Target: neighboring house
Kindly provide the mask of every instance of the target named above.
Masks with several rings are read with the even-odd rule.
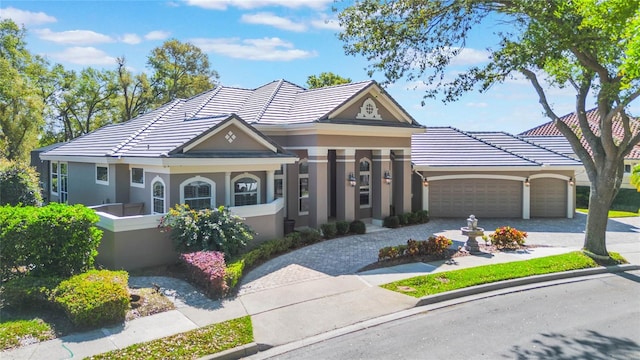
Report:
[[[148,266],[174,256],[166,245],[162,250],[167,254],[140,264],[133,255],[151,247],[158,250],[153,241],[159,235],[156,228],[160,215],[176,204],[185,203],[196,209],[224,205],[243,217],[259,234],[260,240],[282,236],[284,218],[295,221],[296,226],[318,227],[331,220],[369,219],[377,224],[393,212],[402,213],[411,211],[411,135],[426,131],[374,81],[368,81],[309,90],[281,79],[252,90],[221,86],[188,99],[179,99],[124,123],[107,126],[40,154],[40,159],[50,163],[50,200],[98,206],[105,235],[101,249],[102,261],[109,266],[126,268]],[[135,239],[137,244],[126,244],[126,239]]]
[[[480,218],[511,218],[560,217],[572,218],[575,210],[575,196],[574,181],[575,171],[581,169],[581,163],[574,159],[503,132],[466,132],[450,127],[429,127],[426,133],[414,135],[412,139],[412,160],[415,173],[413,189],[414,208],[425,208],[434,217],[465,217],[472,214]]]
[[[519,136],[525,139],[563,154],[578,159],[567,139],[561,134],[552,121],[526,131],[522,132]],[[630,153],[624,158],[624,175],[621,186],[623,188],[634,188],[630,183],[630,176],[634,165],[640,163],[640,144],[636,144]],[[597,133],[599,118],[597,113],[597,109],[592,109],[587,112],[587,118],[592,129]],[[578,118],[575,113],[571,113],[559,118],[572,128],[579,128]],[[590,182],[583,167],[576,175],[576,184],[579,186],[590,186]],[[621,121],[615,119],[612,131],[614,139],[622,139],[624,135]],[[635,134],[640,130],[640,123],[636,120],[632,120],[632,128]],[[589,151],[589,147],[583,139],[583,143]]]

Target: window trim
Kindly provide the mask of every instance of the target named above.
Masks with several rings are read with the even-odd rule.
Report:
[[[372,200],[371,202],[372,192],[371,184],[372,176],[372,161],[365,157],[358,162],[358,190],[359,188],[358,197],[358,201],[360,209],[371,208],[372,206]],[[363,193],[362,188],[367,187],[368,197],[368,203],[362,205],[360,195]],[[369,179],[369,185],[363,186],[360,179],[363,174],[368,175]],[[367,162],[369,166],[369,170],[364,172],[360,170],[360,167],[363,162]]]
[[[280,168],[281,172],[279,175],[277,170],[274,174],[274,199],[281,198],[285,198],[287,189],[286,188],[286,177],[285,173],[286,171],[286,167],[283,163]],[[277,188],[276,184],[278,180],[282,181],[282,196],[278,197],[277,194]]]
[[[109,165],[107,164],[95,164],[95,170],[94,175],[95,183],[101,185],[109,185],[109,178],[110,180],[109,171]],[[107,170],[107,179],[106,181],[98,179],[98,168],[101,168],[99,167],[106,168]]]
[[[180,203],[185,205],[184,187],[189,184],[193,182],[201,181],[209,184],[211,187],[210,209],[215,209],[216,199],[216,184],[213,180],[197,175],[199,176],[192,177],[183,181],[180,185],[179,190],[180,188]]]
[[[130,167],[130,186],[135,187],[144,188],[145,186],[145,182],[146,172],[144,168],[140,167]],[[142,171],[142,183],[139,183],[133,182],[133,169],[141,169]]]
[[[307,186],[309,186],[309,175],[308,170],[307,171],[307,173],[300,173],[300,167],[304,162],[307,166],[307,169],[308,169],[309,163],[307,158],[306,158],[299,160],[298,167],[298,175],[297,188],[297,192],[298,198],[297,196],[298,204],[297,206],[298,210],[298,214],[301,216],[308,215],[310,211],[302,211],[301,208],[301,200],[304,199],[309,199],[309,191],[306,196],[302,196],[300,192],[300,180],[306,178],[307,180]]]
[[[58,196],[59,192],[59,166],[60,162],[58,161],[51,161],[50,164],[50,194],[53,195]],[[58,191],[54,191],[54,174],[55,176],[55,186]]]
[[[236,196],[235,187],[235,182],[243,178],[248,178],[252,179],[256,181],[257,187],[256,191],[257,201],[255,205],[261,204],[261,185],[260,178],[253,174],[245,172],[245,173],[235,176],[231,181],[231,206],[235,206],[235,194]],[[239,205],[242,206],[249,206],[247,205]]]
[[[153,180],[151,182],[151,190],[150,188],[151,196],[151,214],[163,214],[167,212],[166,199],[166,185],[164,181],[161,177],[157,176],[155,176]],[[163,212],[159,213],[155,211],[155,205],[154,201],[156,198],[154,194],[154,186],[157,182],[161,183],[163,187]]]

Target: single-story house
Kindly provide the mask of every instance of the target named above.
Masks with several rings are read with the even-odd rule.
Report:
[[[505,133],[468,133],[452,128],[430,128],[426,130],[373,80],[316,89],[306,89],[284,80],[277,80],[254,89],[220,86],[188,99],[177,99],[154,110],[123,123],[106,126],[67,143],[35,151],[37,166],[45,166],[42,182],[48,185],[48,200],[93,206],[100,216],[99,226],[105,231],[97,260],[107,267],[129,269],[166,263],[177,257],[167,235],[156,229],[160,219],[173,205],[184,203],[196,209],[224,206],[242,217],[258,233],[257,241],[283,236],[285,222],[300,227],[317,227],[331,221],[360,219],[380,225],[387,216],[426,208],[433,217],[466,217],[472,213],[479,217],[572,217],[575,207],[573,181],[579,161]]]
[[[578,159],[567,139],[561,134],[552,121],[523,132],[518,135],[522,138],[576,159]],[[628,155],[624,158],[624,173],[621,188],[634,188],[630,183],[630,177],[632,170],[635,165],[640,163],[640,144],[636,144]],[[586,113],[590,126],[597,133],[599,118],[596,108],[590,110]],[[579,186],[590,186],[590,182],[584,168],[576,173],[576,184]],[[579,124],[578,119],[575,113],[571,113],[559,118],[572,128],[578,128]],[[621,121],[615,119],[612,132],[615,139],[622,139],[624,135],[624,131]],[[636,134],[640,129],[640,123],[636,120],[632,127]],[[583,141],[583,146],[587,143]],[[587,150],[589,149],[587,144]]]
[[[579,161],[504,132],[466,132],[450,127],[429,127],[427,132],[412,136],[412,159],[414,171],[413,198],[415,208],[427,209],[432,217],[464,217],[473,214],[480,218],[490,218],[494,217],[509,218],[563,217],[572,218],[575,210],[575,195],[574,182],[575,171],[582,167]]]

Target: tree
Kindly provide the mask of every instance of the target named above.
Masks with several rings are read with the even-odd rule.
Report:
[[[158,105],[179,98],[187,98],[212,88],[217,83],[218,73],[210,68],[208,56],[203,51],[191,43],[182,43],[175,39],[169,39],[161,46],[152,50],[147,63],[153,72],[151,76],[151,86]]]
[[[146,74],[142,73],[134,76],[126,67],[126,59],[123,57],[117,59],[118,65],[117,71],[119,90],[119,95],[121,102],[121,121],[126,121],[139,115],[147,111],[152,106],[153,98],[151,86]]]
[[[630,180],[631,184],[636,187],[637,191],[640,192],[640,164],[636,164],[633,168]]]
[[[584,248],[597,256],[608,257],[605,238],[608,210],[621,185],[624,170],[623,159],[640,140],[640,125],[627,111],[629,104],[640,95],[640,13],[638,0],[562,0],[532,1],[528,0],[466,1],[451,0],[418,2],[409,0],[384,1],[363,0],[344,8],[338,16],[343,32],[339,35],[348,54],[365,56],[370,63],[369,72],[383,71],[387,83],[401,79],[422,80],[430,86],[424,97],[444,94],[444,101],[455,101],[462,93],[478,88],[483,91],[515,74],[523,74],[535,89],[545,113],[567,139],[584,165],[591,184],[589,213],[587,220]],[[500,42],[485,65],[473,67],[447,82],[445,77],[454,57],[461,52],[470,34],[483,22],[510,26],[505,31],[496,33]],[[580,127],[573,129],[562,122],[551,106],[541,76],[554,85],[572,88],[576,94],[576,111]],[[594,96],[600,121],[596,129],[591,128],[586,117],[587,100],[590,94]],[[614,124],[622,126],[624,133],[623,139],[614,139],[612,131]]]
[[[0,157],[12,160],[19,160],[26,161],[29,155],[29,151],[36,146],[42,125],[43,104],[38,95],[33,79],[29,77],[29,73],[34,72],[38,64],[33,62],[31,53],[26,49],[25,36],[25,30],[20,28],[10,20],[1,20],[0,25]]]
[[[335,74],[331,72],[321,72],[318,76],[314,75],[308,76],[306,84],[309,89],[321,88],[322,87],[351,83],[353,81],[349,78],[345,78]]]
[[[13,162],[0,159],[0,206],[8,205],[15,206],[21,204],[24,206],[40,206],[42,203],[41,190],[39,184],[38,174],[33,167],[28,166],[24,163]]]

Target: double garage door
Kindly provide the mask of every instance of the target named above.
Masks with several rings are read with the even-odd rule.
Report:
[[[430,181],[429,192],[429,214],[434,217],[448,217],[465,218],[472,214],[479,218],[522,218],[522,182],[509,180],[495,179],[452,179],[446,180]],[[530,191],[530,217],[565,217],[567,213],[567,192],[566,181],[553,178],[540,178],[531,180]]]
[[[522,218],[522,182],[498,179],[453,179],[433,181],[429,184],[429,214],[434,217],[456,217],[466,219],[471,213],[480,218]]]

